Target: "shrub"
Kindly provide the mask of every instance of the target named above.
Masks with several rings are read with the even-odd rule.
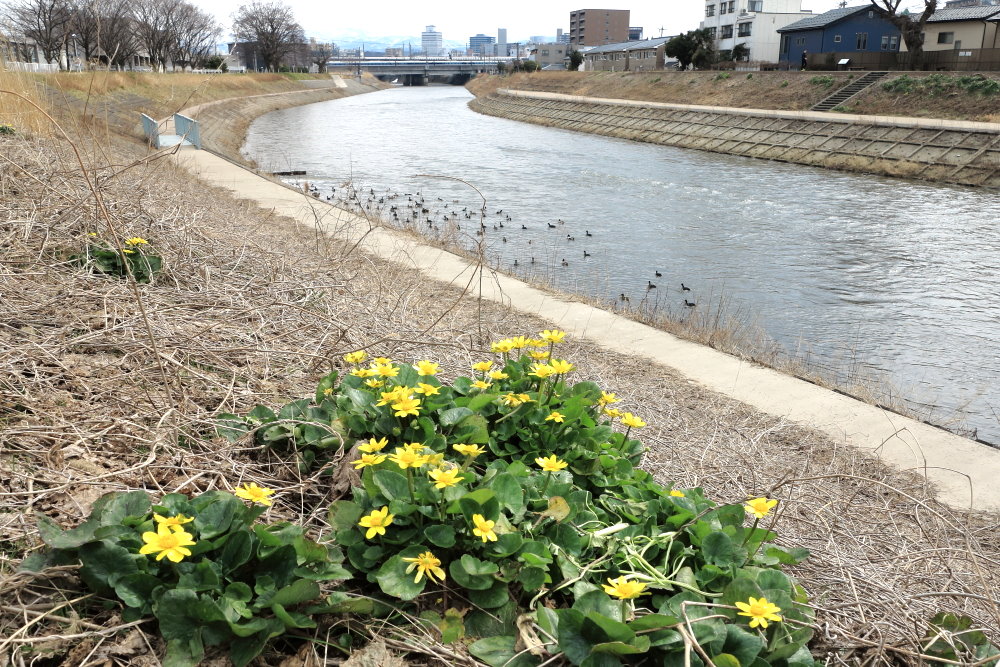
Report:
[[[0,124],[0,135],[4,135],[11,136],[16,134],[14,127],[8,124]]]
[[[715,76],[713,80],[718,81],[729,79],[731,77],[731,73],[729,72],[720,72]]]
[[[820,86],[827,88],[831,87],[834,83],[834,77],[827,75],[820,75],[818,76],[814,76],[809,79],[809,82],[811,85]]]

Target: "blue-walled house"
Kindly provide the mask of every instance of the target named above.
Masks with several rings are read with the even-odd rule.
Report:
[[[884,12],[870,5],[840,8],[802,19],[778,30],[781,35],[779,50],[779,60],[793,68],[801,62],[804,50],[810,54],[831,53],[896,53],[900,50],[901,33],[885,16]]]

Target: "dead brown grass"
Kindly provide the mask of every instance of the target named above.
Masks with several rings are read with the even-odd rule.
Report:
[[[226,445],[213,435],[213,416],[307,395],[344,352],[360,348],[404,360],[439,359],[448,378],[464,372],[492,338],[550,328],[549,322],[496,305],[480,305],[460,288],[428,281],[404,267],[359,253],[341,242],[240,203],[147,156],[135,143],[113,140],[100,150],[82,146],[86,169],[79,169],[67,143],[20,136],[0,138],[0,450],[0,660],[23,665],[42,656],[54,663],[154,665],[159,645],[154,627],[122,623],[114,611],[85,598],[71,567],[35,577],[14,572],[23,554],[40,546],[32,512],[42,512],[67,526],[79,523],[100,493],[123,489],[193,493],[253,481],[279,490],[269,518],[301,521],[320,540],[327,534],[324,508],[334,496],[329,484],[262,450]],[[819,612],[814,652],[829,664],[917,665],[927,619],[942,609],[967,614],[997,642],[1000,638],[1000,534],[997,516],[962,512],[939,505],[918,472],[895,471],[834,441],[700,388],[666,368],[578,341],[565,351],[587,377],[618,393],[650,423],[642,436],[650,451],[645,464],[661,480],[705,488],[708,495],[726,503],[764,494],[783,499],[777,526],[783,544],[808,547],[814,555],[796,570]],[[89,240],[88,233],[143,236],[165,257],[166,268],[153,284],[136,288],[67,261]],[[268,665],[295,654],[326,665],[321,643],[272,650]],[[417,646],[395,637],[393,647]]]

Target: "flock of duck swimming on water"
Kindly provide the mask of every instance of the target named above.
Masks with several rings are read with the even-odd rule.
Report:
[[[486,218],[490,215],[485,206],[480,210],[464,207],[460,210],[452,210],[459,200],[447,202],[441,197],[429,203],[420,191],[413,193],[395,193],[390,191],[377,195],[373,188],[358,190],[349,185],[340,187],[331,186],[329,194],[325,195],[325,200],[347,208],[347,210],[385,219],[395,225],[403,227],[408,226],[426,225],[425,233],[441,234],[443,224],[447,233],[450,227],[457,231],[462,231],[462,221],[472,221],[476,236],[485,237],[489,227]],[[493,231],[510,230],[529,230],[528,226],[522,223],[515,225],[510,215],[501,208],[494,213],[496,221],[491,223]],[[316,185],[305,181],[302,188],[309,194],[318,199],[324,196]],[[689,308],[697,307],[697,303],[688,300],[687,293],[692,290],[682,282],[679,289],[684,294],[683,305]],[[557,229],[567,224],[561,219],[557,219],[556,223],[546,222],[547,229]],[[630,304],[630,297],[623,292],[619,296],[619,302]],[[648,279],[646,288],[647,293],[659,287]],[[577,239],[571,232],[565,235],[566,242],[573,242]],[[584,260],[593,256],[585,248],[582,252]],[[563,257],[559,265],[569,267],[569,261]],[[511,265],[518,269],[521,265],[516,257]],[[585,237],[589,238],[594,236],[589,229],[585,231]],[[502,243],[508,243],[505,231],[501,238]],[[660,270],[654,270],[655,277],[662,277]],[[530,256],[530,264],[536,264],[535,256]],[[533,244],[533,239],[528,239],[528,245]]]

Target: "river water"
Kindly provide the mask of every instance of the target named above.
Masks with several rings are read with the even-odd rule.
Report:
[[[470,94],[461,87],[432,86],[393,89],[273,112],[254,121],[243,152],[267,170],[303,169],[322,197],[345,197],[352,182],[362,203],[370,203],[432,235],[456,235],[468,246],[484,241],[492,262],[508,271],[549,282],[563,289],[634,307],[685,317],[714,318],[719,311],[760,328],[791,356],[840,383],[872,378],[926,420],[1000,444],[1000,232],[997,228],[998,196],[992,192],[882,178],[633,142],[487,117],[467,109]],[[478,236],[482,200],[468,184],[436,177],[462,178],[486,196],[485,232]]]

